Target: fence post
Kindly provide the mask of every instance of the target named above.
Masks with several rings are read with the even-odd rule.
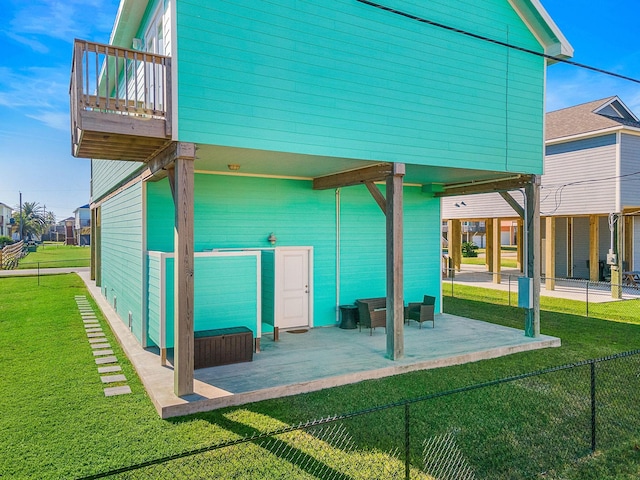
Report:
[[[451,285],[451,293],[452,299],[454,296],[454,283],[455,269],[451,268],[453,269],[450,269]]]
[[[592,360],[590,363],[591,390],[591,449],[594,453],[596,449],[596,380],[595,361]]]
[[[405,402],[405,479],[410,480],[410,423],[409,413],[410,404]]]
[[[589,281],[587,281],[586,284],[586,317],[589,317]]]
[[[508,306],[511,306],[511,276],[509,273],[508,278]]]

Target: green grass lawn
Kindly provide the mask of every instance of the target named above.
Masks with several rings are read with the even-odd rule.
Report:
[[[502,246],[501,251],[501,266],[505,268],[517,268],[516,247]],[[469,265],[486,265],[486,249],[480,248],[476,250],[479,256],[477,257],[461,257],[461,263]]]
[[[90,265],[90,247],[81,247],[56,243],[46,243],[37,247],[37,252],[31,252],[20,260],[17,268],[22,269],[68,267],[85,267]]]
[[[103,326],[107,325],[78,277],[72,274],[43,277],[38,287],[36,278],[0,278],[0,363],[2,370],[0,405],[0,478],[74,478],[117,468],[320,417],[359,410],[553,366],[635,349],[640,346],[640,325],[579,316],[580,305],[562,301],[545,303],[541,314],[542,332],[562,338],[562,347],[521,353],[491,360],[407,374],[169,420],[161,420],[112,334],[105,330],[133,394],[106,398],[73,295],[87,295]],[[441,398],[412,406],[412,434],[417,438],[456,429],[460,444],[473,446],[464,452],[480,473],[492,472],[493,462],[505,462],[514,468],[492,478],[520,478],[519,469],[535,463],[540,455],[552,457],[570,432],[583,430],[582,417],[569,414],[559,417],[555,406],[573,405],[583,393],[562,391],[561,387],[573,377],[553,374],[543,378]],[[290,477],[278,470],[282,465],[277,454],[297,436],[296,454],[309,458],[323,454],[331,468],[339,472],[343,462],[394,465],[398,459],[389,453],[400,445],[393,442],[403,438],[402,409],[392,409],[342,422],[358,452],[345,454],[341,446],[319,434],[311,436],[297,431],[280,437],[274,446],[264,447],[251,443],[209,455],[218,478],[310,478],[307,470]],[[548,473],[544,478],[585,479],[631,479],[640,476],[639,437],[622,439],[620,445]],[[456,298],[444,297],[445,311],[521,329],[523,322],[523,311],[506,305],[506,292],[456,286]],[[416,440],[411,453],[414,468],[421,462],[421,444]],[[548,432],[547,447],[532,442],[540,432]],[[159,470],[147,478],[175,478],[175,474]],[[350,478],[372,478],[365,467],[357,474],[349,474]],[[627,404],[620,408],[637,410],[637,404]],[[241,464],[245,476],[232,469]],[[635,370],[629,381],[638,381]],[[184,478],[197,478],[185,472]]]

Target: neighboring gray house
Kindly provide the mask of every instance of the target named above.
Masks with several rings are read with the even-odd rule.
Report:
[[[557,278],[587,278],[593,281],[610,278],[608,262],[615,261],[622,271],[640,270],[640,121],[617,96],[614,96],[548,113],[546,117],[546,148],[544,172],[541,178],[541,201],[542,273]],[[520,216],[498,193],[451,197],[442,199],[442,219],[453,221],[487,221],[487,239],[495,239],[492,249],[497,252],[500,234],[491,235],[492,225],[510,225],[514,222],[521,226]],[[524,197],[513,191],[513,198],[522,206]],[[610,250],[619,256],[607,259]],[[494,272],[495,263],[488,269]]]
[[[75,221],[74,226],[74,234],[76,245],[83,246],[90,245],[90,227],[91,213],[89,203],[74,210]]]

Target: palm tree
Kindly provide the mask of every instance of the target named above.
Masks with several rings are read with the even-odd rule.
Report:
[[[15,207],[13,215],[17,220],[17,224],[21,231],[23,238],[41,235],[44,231],[46,224],[43,208],[36,202],[24,202],[22,205],[22,212],[20,212],[20,207]]]

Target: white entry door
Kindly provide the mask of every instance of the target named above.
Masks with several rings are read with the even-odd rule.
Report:
[[[285,328],[305,327],[309,326],[310,285],[309,250],[285,250],[277,250],[276,257],[276,315],[275,324],[280,328]]]

